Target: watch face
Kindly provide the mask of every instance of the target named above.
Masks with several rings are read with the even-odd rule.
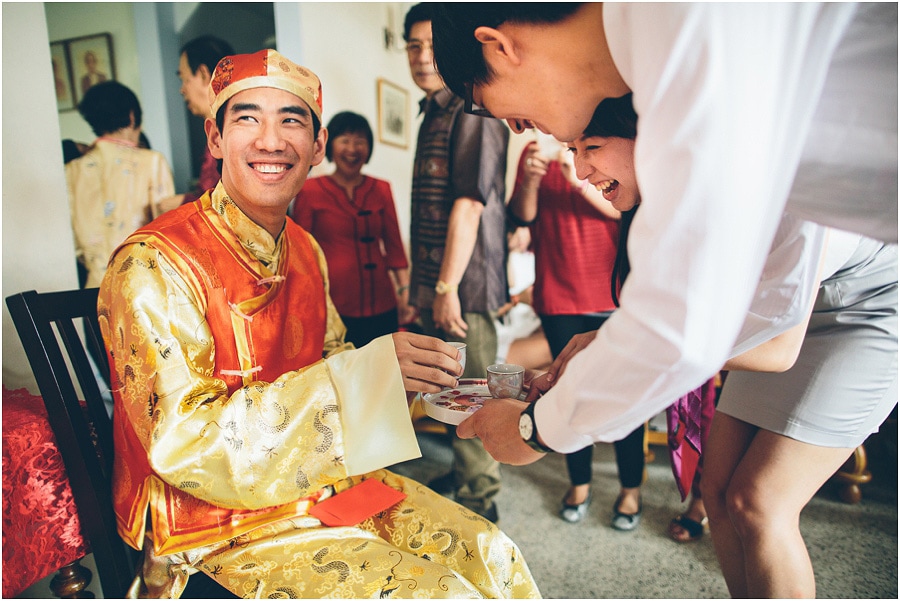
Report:
[[[521,437],[526,441],[531,439],[533,432],[533,423],[531,417],[528,415],[523,413],[520,417],[519,424],[519,429]]]

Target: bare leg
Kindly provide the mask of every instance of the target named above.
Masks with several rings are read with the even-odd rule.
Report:
[[[815,582],[811,562],[799,528],[799,514],[818,489],[845,461],[853,449],[821,447],[801,442],[764,430],[759,430],[733,475],[727,493],[728,513],[743,545],[747,592],[750,597],[761,598],[815,597]]]
[[[721,490],[722,474],[718,469],[704,471],[704,483],[714,485],[705,487],[704,497],[712,525],[713,542],[730,592],[734,597],[776,598],[799,597],[815,597],[816,585],[811,562],[800,532],[800,513],[819,488],[846,460],[854,449],[834,449],[807,444],[764,430],[759,429],[732,472],[725,491],[726,520],[722,520],[721,493],[717,496],[714,509],[710,494],[714,490]],[[726,416],[717,413],[710,442],[717,431],[715,423],[720,422],[719,434],[749,432],[753,427]],[[711,451],[706,468],[719,464],[719,457]]]
[[[701,484],[702,495],[709,520],[710,531],[718,560],[731,596],[735,598],[746,598],[748,594],[742,542],[731,521],[726,501],[727,492],[732,476],[758,429],[753,426],[724,414],[716,412],[704,450],[704,468]]]

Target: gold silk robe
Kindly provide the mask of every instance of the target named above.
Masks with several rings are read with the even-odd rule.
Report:
[[[135,233],[114,253],[102,285],[98,310],[112,368],[117,455],[113,489],[121,535],[133,546],[145,549],[145,564],[132,592],[137,596],[179,596],[191,574],[201,569],[239,596],[338,597],[536,597],[540,595],[518,548],[496,526],[417,483],[381,468],[419,456],[391,336],[382,337],[358,350],[343,342],[344,328],[329,298],[326,261],[315,241],[291,222],[276,240],[237,209],[221,186]],[[353,527],[327,527],[307,513],[313,504],[370,477],[407,493],[407,499]],[[323,293],[325,322],[298,309],[299,324],[258,332],[251,327],[253,319],[302,271],[310,278],[303,287],[311,296]],[[267,381],[260,376],[286,360],[284,348],[295,348],[297,328],[324,338],[312,346],[323,355]],[[220,289],[228,315],[212,297],[207,260],[212,261],[227,284],[249,276],[246,289]],[[184,519],[200,515],[196,507],[208,507],[213,521]],[[184,253],[184,240],[193,240],[193,250]],[[303,311],[318,312],[315,301]]]
[[[87,287],[99,287],[111,254],[128,235],[160,214],[160,201],[175,194],[173,179],[168,163],[162,154],[152,150],[133,147],[101,138],[97,140],[92,149],[83,156],[66,164],[67,185],[77,258],[88,270]]]

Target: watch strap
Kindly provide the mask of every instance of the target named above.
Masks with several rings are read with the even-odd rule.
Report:
[[[539,442],[538,437],[538,432],[534,413],[536,402],[532,402],[523,410],[522,415],[526,415],[527,414],[532,423],[532,433],[530,439],[524,439],[524,442],[534,450],[543,453],[550,453],[555,452],[553,449]]]
[[[458,284],[450,284],[439,279],[435,287],[435,292],[438,294],[444,294],[458,291]]]

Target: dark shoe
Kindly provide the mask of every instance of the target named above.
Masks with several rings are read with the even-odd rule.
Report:
[[[456,490],[454,474],[451,472],[428,481],[427,486],[435,492],[442,495],[452,495]]]
[[[475,511],[484,518],[491,522],[495,523],[495,524],[499,522],[499,516],[497,507],[496,503],[492,503],[486,510],[480,511]]]
[[[709,528],[708,523],[708,517],[704,517],[700,522],[687,517],[682,514],[673,519],[669,525],[668,532],[671,538],[677,542],[692,542],[700,539]]]
[[[622,500],[621,494],[615,502],[613,510],[614,514],[611,523],[612,528],[622,531],[631,531],[637,528],[640,522],[642,507],[642,500],[639,496],[639,508],[637,512],[633,514],[626,514],[618,511]]]
[[[566,503],[566,499],[568,496],[568,491],[562,502],[562,506],[559,512],[559,516],[564,520],[571,523],[575,523],[579,522],[585,517],[587,510],[591,503],[592,499],[592,491],[589,491],[589,493],[585,500],[579,504],[571,505]]]

